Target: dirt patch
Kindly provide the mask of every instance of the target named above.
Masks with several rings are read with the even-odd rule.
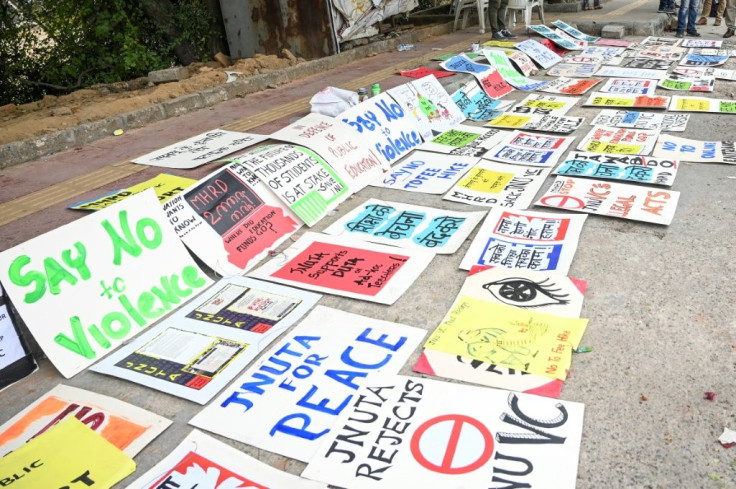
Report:
[[[57,96],[48,95],[41,100],[18,106],[11,104],[0,107],[0,145],[58,131],[84,123],[104,119],[156,104],[166,100],[197,92],[224,84],[228,77],[226,71],[240,72],[236,77],[247,77],[279,70],[303,62],[303,59],[298,59],[289,52],[284,52],[283,59],[273,55],[256,55],[252,58],[236,60],[233,65],[225,68],[216,62],[202,63],[194,63],[189,66],[190,78],[181,81],[154,85],[146,78],[78,90],[67,95]]]

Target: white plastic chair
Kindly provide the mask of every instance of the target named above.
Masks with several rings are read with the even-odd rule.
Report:
[[[510,17],[513,12],[513,21],[510,22],[511,27],[515,26],[516,14],[515,10],[524,10],[524,21],[526,29],[531,23],[532,11],[535,7],[537,8],[541,24],[545,24],[544,17],[544,13],[543,0],[509,0],[508,9],[507,13]]]
[[[485,33],[485,12],[488,6],[488,0],[454,0],[455,17],[453,30],[457,30],[457,26],[460,15],[462,12],[463,18],[461,28],[463,29],[466,27],[469,13],[471,9],[475,8],[478,13],[480,27],[479,31],[481,34]]]

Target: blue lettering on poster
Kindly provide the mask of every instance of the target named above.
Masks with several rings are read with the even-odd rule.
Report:
[[[562,244],[548,245],[523,244],[510,242],[491,237],[487,242],[485,248],[477,263],[481,265],[496,266],[514,269],[544,270],[556,270],[562,250]]]

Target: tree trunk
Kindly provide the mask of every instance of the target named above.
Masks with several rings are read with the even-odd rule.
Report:
[[[163,28],[163,33],[167,41],[174,42],[178,40],[181,34],[174,25],[172,15],[175,7],[170,0],[140,0],[140,6],[147,16]],[[196,49],[191,43],[179,41],[174,48],[174,52],[179,61],[183,65],[187,65],[198,60]]]

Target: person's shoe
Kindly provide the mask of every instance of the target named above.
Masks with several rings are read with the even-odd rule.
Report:
[[[505,39],[505,37],[502,32],[503,31],[497,31],[492,34],[492,38],[495,39]]]
[[[507,38],[517,38],[518,36],[512,33],[506,29],[505,29],[501,31],[501,33],[502,35]]]
[[[736,33],[736,29],[732,28],[728,28],[723,37],[724,38],[729,38],[735,35]]]
[[[600,5],[596,6],[595,5],[594,9],[600,9],[604,8]]]
[[[676,35],[675,36],[675,37],[680,38],[684,38],[684,32],[682,31],[677,31]]]
[[[690,31],[687,31],[687,35],[691,37],[701,37],[701,34],[698,32],[694,30]]]
[[[677,11],[673,8],[668,8],[670,9],[666,9],[663,11],[664,13],[673,15],[677,13]]]
[[[707,18],[705,17],[701,17],[696,23],[696,25],[707,25]]]
[[[714,23],[713,26],[721,26],[722,22],[722,19],[718,18],[717,18]]]

